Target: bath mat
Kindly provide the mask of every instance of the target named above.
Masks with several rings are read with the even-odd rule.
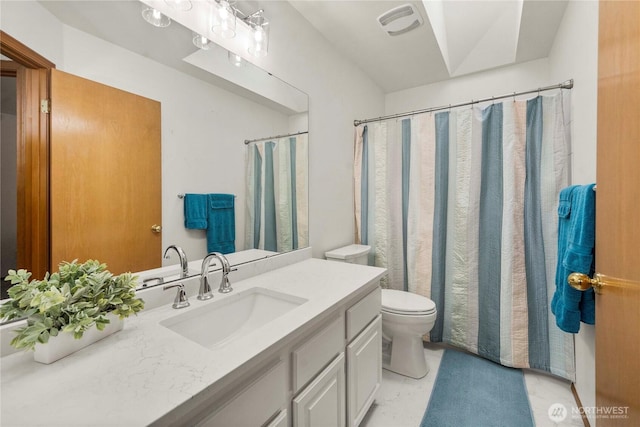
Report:
[[[446,349],[443,356],[427,409],[419,427],[478,427],[485,426],[496,427],[500,426],[509,427],[533,427],[534,423],[522,370],[506,367],[479,357],[450,349]]]

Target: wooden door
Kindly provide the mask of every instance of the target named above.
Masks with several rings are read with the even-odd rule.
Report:
[[[598,426],[640,426],[640,302],[640,168],[640,1],[600,1],[599,44],[597,183],[596,222],[596,267],[598,272],[607,276],[601,295],[596,295],[596,403],[599,411],[596,415]],[[626,280],[618,281],[610,277]]]
[[[50,71],[56,65],[4,32],[0,29],[0,53],[14,61],[14,69],[7,74],[1,69],[2,75],[12,75],[16,76],[17,126],[17,263],[13,268],[23,268],[32,272],[32,278],[42,278],[50,268],[49,187],[49,115],[40,109],[40,101],[50,99]]]
[[[155,101],[56,70],[52,70],[51,85],[51,172],[50,195],[51,217],[51,265],[54,270],[61,261],[96,259],[107,264],[108,269],[115,274],[127,271],[138,271],[161,266],[161,235],[152,231],[152,226],[161,224],[161,150],[160,102]]]

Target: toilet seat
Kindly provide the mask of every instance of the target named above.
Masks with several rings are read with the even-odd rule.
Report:
[[[436,311],[436,306],[434,302],[428,298],[413,293],[396,290],[384,289],[382,291],[382,311],[388,313],[413,316],[434,314]]]

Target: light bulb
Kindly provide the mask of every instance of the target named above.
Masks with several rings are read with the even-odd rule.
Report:
[[[228,53],[228,58],[231,63],[235,66],[237,67],[241,67],[243,65],[243,61],[242,57],[230,51]]]
[[[257,27],[254,33],[254,38],[256,42],[261,42],[264,38],[264,32],[262,28],[261,27]]]
[[[268,51],[269,35],[268,33],[269,29],[269,23],[260,12],[259,14],[250,19],[251,30],[252,34],[249,43],[248,50],[250,54],[257,57],[261,57],[267,55]]]
[[[235,10],[227,0],[220,0],[216,13],[214,13],[213,20],[212,31],[224,38],[231,38],[235,36],[236,32],[236,23]]]
[[[143,18],[149,23],[154,26],[159,27],[166,27],[171,24],[171,19],[157,10],[153,8],[147,6],[143,4],[142,13]]]
[[[210,47],[210,41],[205,37],[196,32],[192,32],[192,36],[193,36],[192,40],[194,45],[199,48],[203,50],[208,50]]]

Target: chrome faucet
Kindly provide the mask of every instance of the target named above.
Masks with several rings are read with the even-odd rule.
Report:
[[[209,253],[203,260],[201,267],[200,287],[198,296],[197,297],[198,300],[207,300],[213,298],[213,293],[210,286],[208,277],[209,269],[210,264],[212,259],[216,257],[216,253]]]
[[[188,275],[188,265],[187,258],[185,253],[181,247],[175,245],[171,245],[166,248],[163,257],[166,259],[168,259],[167,253],[172,249],[176,251],[179,257],[180,262],[181,266],[181,278],[186,278]]]
[[[222,277],[218,291],[218,292],[223,293],[227,293],[233,290],[229,281],[228,277],[229,271],[236,271],[230,268],[230,265],[226,257],[222,254],[218,252],[212,252],[210,255],[219,259],[221,263],[222,267]]]
[[[172,306],[174,309],[178,309],[185,308],[190,306],[190,304],[187,297],[186,292],[182,283],[177,283],[179,284],[165,285],[162,290],[167,290],[173,288],[178,288],[178,290],[173,303]]]

